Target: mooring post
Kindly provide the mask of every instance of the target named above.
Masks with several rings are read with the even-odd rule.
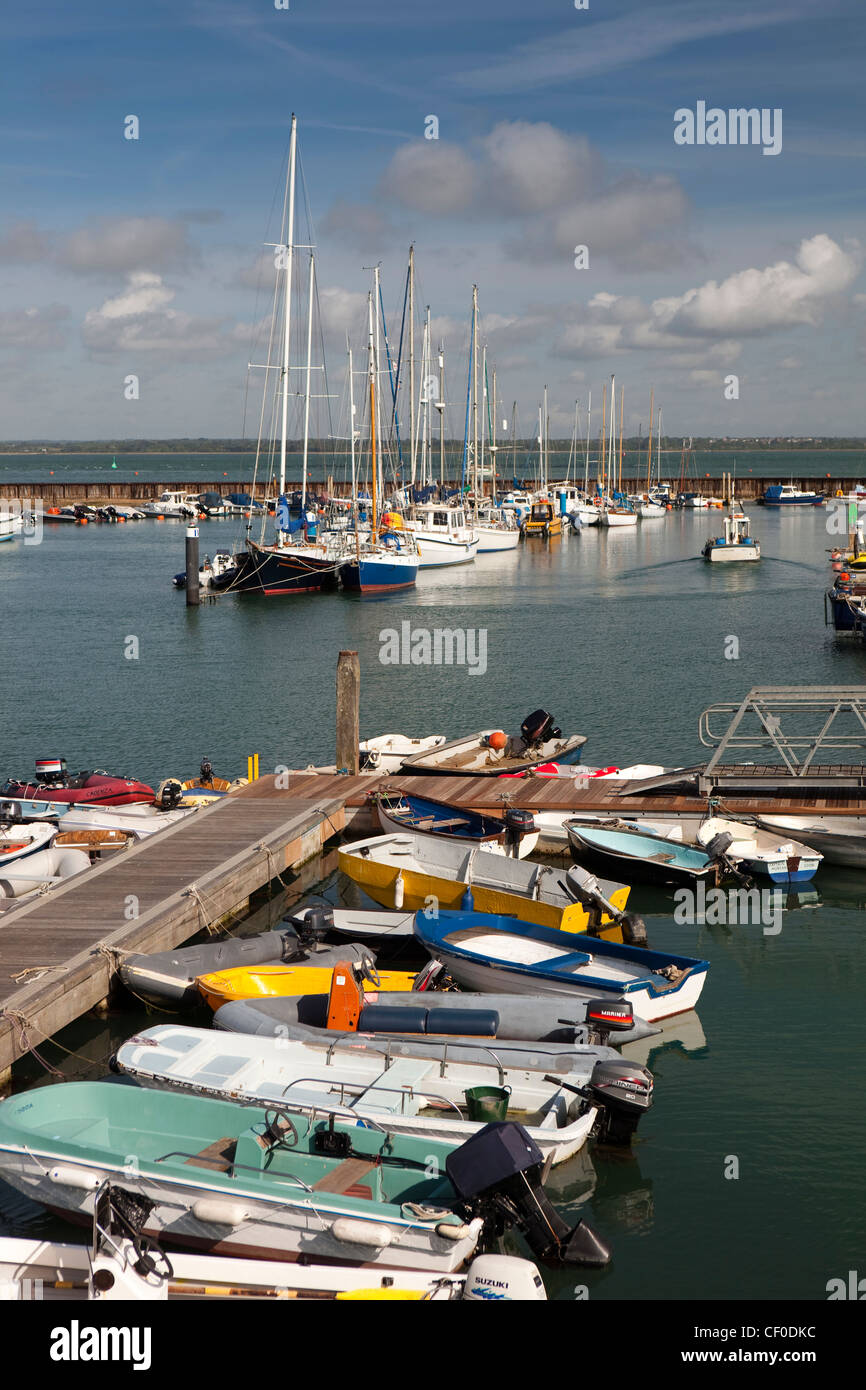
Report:
[[[199,527],[191,524],[186,530],[185,556],[186,560],[186,606],[198,606],[200,602],[199,567]]]
[[[344,650],[339,653],[336,680],[336,769],[354,775],[359,774],[359,743],[360,665],[357,651]]]

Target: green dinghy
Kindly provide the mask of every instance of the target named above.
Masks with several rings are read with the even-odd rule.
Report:
[[[18,1095],[0,1104],[0,1173],[14,1188],[71,1220],[91,1221],[95,1191],[106,1181],[130,1195],[140,1211],[140,1230],[161,1243],[263,1259],[307,1258],[446,1271],[457,1270],[471,1256],[485,1231],[501,1226],[503,1214],[525,1202],[530,1221],[517,1220],[536,1248],[532,1228],[539,1202],[547,1212],[543,1258],[604,1264],[610,1255],[587,1225],[570,1230],[550,1205],[540,1185],[541,1153],[519,1124],[490,1125],[462,1146],[422,1138],[388,1135],[373,1123],[346,1123],[323,1111],[302,1114],[283,1107],[264,1108],[142,1088],[110,1081],[52,1085]]]

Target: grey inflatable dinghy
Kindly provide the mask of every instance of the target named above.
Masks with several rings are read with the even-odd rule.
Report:
[[[130,954],[120,966],[120,977],[134,994],[150,1002],[174,1008],[195,1007],[203,1002],[194,981],[198,975],[244,966],[283,963],[328,967],[346,960],[362,962],[376,957],[370,946],[348,943],[333,947],[323,947],[316,943],[303,944],[293,927],[288,927],[247,938],[232,938],[218,942],[209,942],[155,954]]]
[[[652,1036],[660,1030],[633,1015],[628,1001],[557,1001],[552,998],[418,991],[409,993],[395,992],[378,996],[386,1002],[364,1007],[357,1032],[326,1029],[328,998],[323,995],[271,998],[232,1002],[222,1006],[214,1015],[214,1025],[224,1031],[280,1037],[307,1043],[330,1041],[376,1047],[391,1054],[443,1057],[443,1053],[469,1061],[490,1061],[492,1053],[508,1066],[550,1067],[554,1058],[575,1047],[620,1045]]]

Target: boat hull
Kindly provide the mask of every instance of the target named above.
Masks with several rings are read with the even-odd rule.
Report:
[[[385,558],[363,556],[341,564],[339,571],[340,581],[345,590],[366,595],[377,595],[410,588],[415,585],[418,571],[417,558],[396,556]]]
[[[310,547],[308,552],[304,547],[265,547],[249,543],[247,550],[237,557],[237,569],[233,573],[229,586],[234,593],[270,596],[286,596],[319,592],[334,588],[336,583],[336,567],[334,561],[320,548]]]

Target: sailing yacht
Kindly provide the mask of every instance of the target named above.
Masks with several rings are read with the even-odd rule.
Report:
[[[339,568],[340,582],[345,590],[372,595],[410,588],[415,584],[420,559],[412,536],[393,523],[380,530],[378,507],[379,412],[377,408],[378,372],[378,356],[374,330],[374,303],[379,304],[378,282],[379,272],[378,265],[374,270],[374,291],[368,295],[368,382],[370,417],[371,487],[371,531],[362,538],[359,526],[356,470],[355,466],[354,395],[351,349],[349,355],[350,426],[354,523],[354,554],[351,535],[346,531],[344,539],[349,548],[349,557],[343,560]]]
[[[225,588],[235,592],[279,596],[320,591],[337,585],[337,567],[334,546],[330,538],[318,539],[315,514],[307,510],[306,490],[309,437],[310,391],[313,310],[315,301],[315,260],[310,249],[306,381],[304,395],[304,470],[299,521],[292,521],[286,490],[286,457],[290,379],[292,276],[295,247],[295,201],[297,150],[297,119],[292,115],[288,172],[279,251],[278,280],[270,342],[281,340],[282,353],[279,367],[267,361],[264,390],[266,400],[274,372],[278,378],[278,401],[281,411],[279,491],[274,520],[276,533],[272,541],[264,543],[265,518],[258,543],[251,538],[252,522],[247,526],[247,548],[235,557],[236,565]],[[261,435],[256,449],[256,469],[264,447]],[[282,287],[282,323],[278,323],[280,291]],[[262,420],[267,416],[263,405]]]

